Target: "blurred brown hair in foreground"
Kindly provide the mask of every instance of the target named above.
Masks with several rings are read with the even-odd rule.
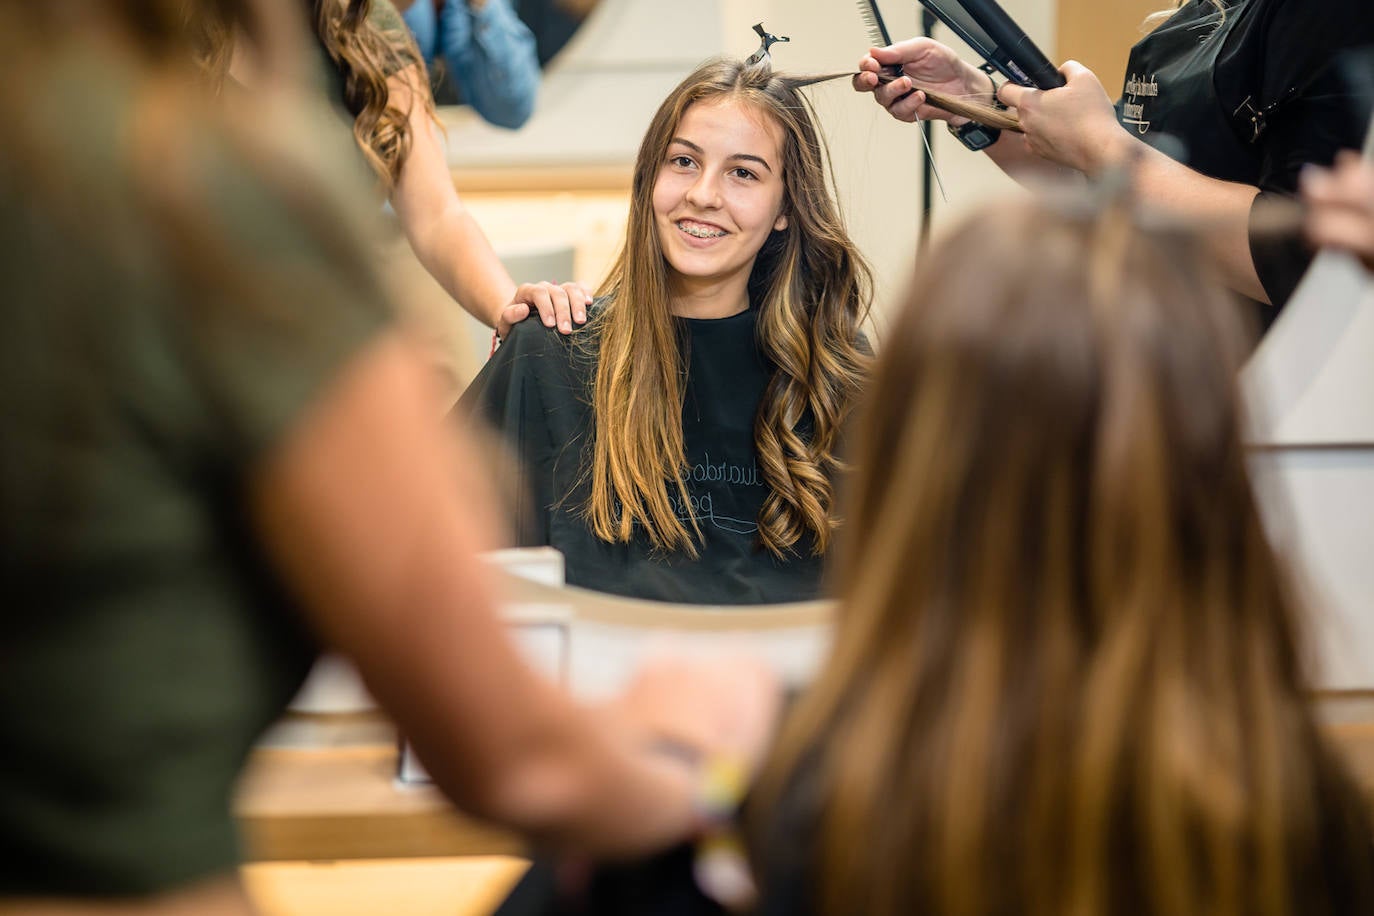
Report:
[[[805,873],[823,913],[1226,916],[1374,912],[1374,849],[1367,809],[1352,782],[1320,739],[1307,703],[1294,594],[1266,538],[1247,470],[1236,375],[1249,343],[1238,306],[1205,267],[1196,239],[1168,228],[1146,228],[1123,194],[1004,205],[978,213],[924,256],[905,305],[886,337],[859,429],[840,573],[843,602],[832,656],[789,722],[758,796],[756,846],[765,897]]]

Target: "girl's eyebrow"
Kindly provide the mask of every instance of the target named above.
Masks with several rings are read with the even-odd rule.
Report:
[[[736,153],[726,157],[727,161],[740,160],[755,162],[771,173],[773,171],[771,165],[763,158],[756,155],[745,153]],[[670,145],[676,144],[686,147],[698,155],[704,154],[704,149],[695,143],[680,137],[675,137],[670,141]]]

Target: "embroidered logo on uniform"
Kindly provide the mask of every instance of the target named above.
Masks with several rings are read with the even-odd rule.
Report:
[[[1123,124],[1134,126],[1140,135],[1147,133],[1150,127],[1150,121],[1145,118],[1145,103],[1140,100],[1159,96],[1159,88],[1157,80],[1153,76],[1148,80],[1139,75],[1132,73],[1125,85],[1121,119]]]

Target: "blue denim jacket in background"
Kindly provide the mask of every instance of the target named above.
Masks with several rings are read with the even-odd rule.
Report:
[[[467,102],[488,122],[498,126],[514,129],[524,124],[532,113],[540,79],[540,72],[534,36],[513,10],[508,0],[487,0],[478,11],[470,8],[466,0],[446,0],[438,11],[434,0],[417,0],[402,14],[428,64],[442,57]]]

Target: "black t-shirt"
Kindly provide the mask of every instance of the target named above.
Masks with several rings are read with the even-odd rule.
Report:
[[[1351,49],[1374,45],[1374,4],[1369,0],[1228,0],[1224,17],[1209,0],[1189,0],[1174,16],[1132,48],[1122,97],[1116,106],[1124,127],[1209,177],[1259,186],[1261,197],[1293,194],[1301,167],[1307,163],[1330,164],[1339,149],[1360,147],[1368,123],[1374,87],[1353,72]],[[1273,240],[1252,232],[1251,247],[1258,274],[1275,307],[1286,302],[1312,257],[1299,239]],[[1271,318],[1276,310],[1263,310]]]
[[[759,545],[757,517],[768,488],[758,463],[753,430],[759,405],[772,373],[755,341],[757,311],[750,309],[735,316],[713,320],[677,319],[687,357],[683,426],[690,507],[679,507],[679,518],[695,517],[702,533],[698,557],[656,551],[641,532],[629,544],[603,542],[592,533],[581,515],[589,492],[590,445],[594,430],[591,388],[595,372],[596,318],[569,338],[532,320],[518,324],[460,400],[460,409],[476,411],[500,430],[521,461],[517,542],[522,546],[551,545],[564,553],[567,583],[606,592],[664,601],[718,604],[780,603],[818,598],[822,563],[806,541],[781,560]]]

